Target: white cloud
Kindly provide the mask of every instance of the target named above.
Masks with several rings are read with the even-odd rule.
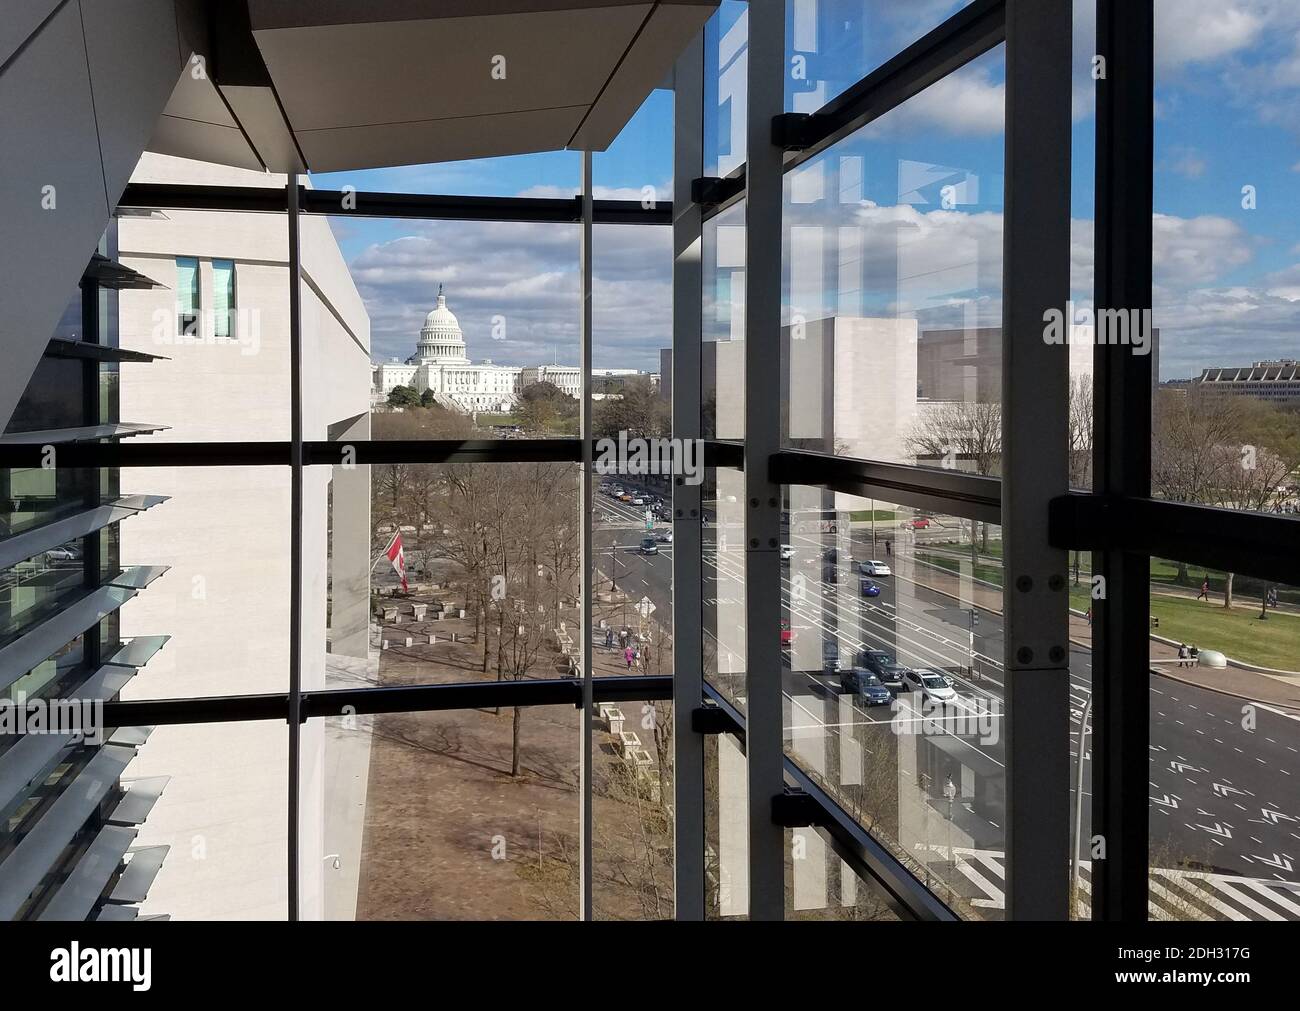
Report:
[[[449,304],[465,333],[470,356],[512,364],[534,364],[558,359],[570,365],[577,362],[580,301],[578,278],[578,230],[575,225],[449,221],[411,223],[408,235],[368,246],[349,265],[370,314],[375,358],[406,357],[413,353],[424,315],[435,303],[438,284],[445,285]],[[671,336],[671,239],[668,228],[651,226],[596,226],[595,234],[593,317],[595,332],[593,350],[598,366],[657,367],[659,347],[667,347]],[[493,316],[505,317],[505,341],[491,340]]]
[[[1230,271],[1251,262],[1253,252],[1250,238],[1243,228],[1226,218],[1209,215],[1187,218],[1156,213],[1153,219],[1153,268],[1157,282],[1177,286],[1203,285],[1211,283]]]
[[[912,128],[936,128],[953,135],[966,136],[997,134],[1003,132],[1005,119],[1005,85],[992,80],[991,66],[972,64],[942,79],[912,98],[900,108],[902,121]]]
[[[1212,62],[1249,47],[1258,39],[1270,21],[1282,13],[1281,6],[1270,0],[1155,0],[1156,60],[1158,69],[1170,70],[1187,64]]]

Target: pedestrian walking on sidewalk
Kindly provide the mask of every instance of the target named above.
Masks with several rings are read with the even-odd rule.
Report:
[[[612,627],[607,627],[605,637],[605,646],[606,650],[612,650],[613,646],[613,631]]]
[[[1203,582],[1199,593],[1196,599],[1199,600],[1204,599],[1209,603],[1209,583],[1207,577]]]
[[[632,647],[629,645],[624,648],[624,656],[627,668],[629,672],[632,668],[634,660],[634,652]]]

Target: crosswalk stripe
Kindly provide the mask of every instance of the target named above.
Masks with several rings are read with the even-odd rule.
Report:
[[[1151,871],[1149,879],[1149,910],[1152,918],[1164,920],[1196,918],[1239,921],[1300,921],[1300,885],[1287,882],[1157,867]],[[952,853],[956,868],[982,895],[969,901],[977,908],[1005,909],[1005,856],[1004,852],[954,847]],[[1078,903],[1086,910],[1091,896],[1091,862],[1085,861],[1080,864]],[[918,844],[917,850],[928,850],[948,859],[948,848],[932,844]]]

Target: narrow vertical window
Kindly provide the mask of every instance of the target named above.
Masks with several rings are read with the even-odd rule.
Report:
[[[178,257],[176,262],[177,266],[177,283],[176,287],[177,307],[177,331],[179,335],[187,337],[197,337],[199,333],[199,315],[200,307],[199,284],[199,271],[197,259],[188,257]]]
[[[234,317],[236,308],[234,262],[229,260],[213,260],[213,299],[214,337],[219,338],[229,338],[235,335]]]

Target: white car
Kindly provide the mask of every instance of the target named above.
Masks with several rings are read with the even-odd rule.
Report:
[[[783,561],[787,561],[793,558],[795,554],[795,550],[793,546],[788,544],[781,544],[780,556]]]
[[[633,498],[632,504],[635,506],[644,506],[645,502],[644,498],[639,496]]]
[[[945,676],[941,672],[925,668],[902,671],[903,691],[919,692],[926,701],[950,702],[956,699],[956,693]]]
[[[884,562],[877,560],[868,560],[860,562],[860,571],[862,575],[873,576],[888,576],[892,575],[890,567]]]

